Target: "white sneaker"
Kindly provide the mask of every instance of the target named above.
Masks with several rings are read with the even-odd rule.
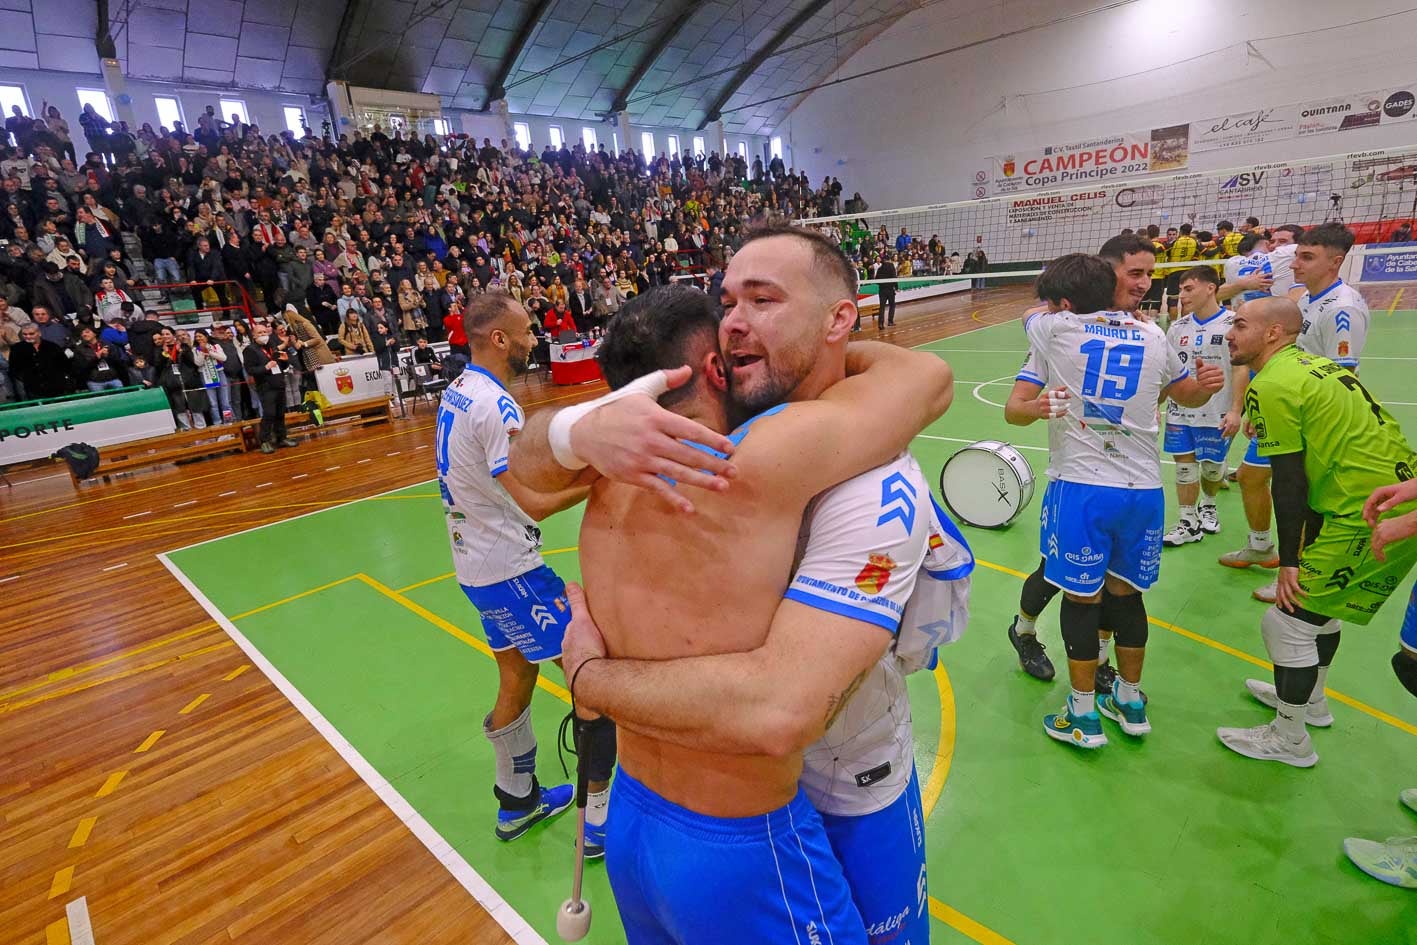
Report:
[[[1216,507],[1212,505],[1202,505],[1199,507],[1200,525],[1201,530],[1206,534],[1218,534],[1220,531],[1220,524],[1218,520],[1218,512]]]
[[[1344,840],[1344,850],[1354,865],[1373,878],[1400,888],[1417,889],[1417,837],[1394,838],[1381,842],[1350,838]]]
[[[1417,813],[1417,788],[1401,791],[1400,798],[1402,803],[1415,813]]]
[[[1204,536],[1199,525],[1182,520],[1163,536],[1163,544],[1168,547],[1177,547],[1189,543],[1201,541]]]
[[[1302,768],[1308,768],[1317,764],[1318,758],[1307,732],[1298,743],[1289,742],[1280,734],[1274,722],[1270,724],[1248,728],[1221,728],[1217,730],[1218,737],[1226,747],[1248,758],[1265,761],[1274,761]]]
[[[1276,548],[1272,544],[1264,549],[1255,549],[1248,546],[1222,555],[1219,559],[1219,563],[1225,566],[1235,568],[1247,568],[1253,566],[1257,566],[1265,568],[1276,568],[1280,565]]]
[[[1259,601],[1271,604],[1275,603],[1277,598],[1277,580],[1267,584],[1252,591],[1252,597]]]
[[[1325,695],[1319,698],[1307,704],[1305,721],[1308,725],[1327,728],[1333,725],[1334,720]],[[1256,679],[1245,679],[1245,685],[1250,694],[1259,702],[1273,709],[1277,709],[1278,703],[1276,688],[1272,683]],[[1417,810],[1417,789],[1414,790],[1414,810]]]

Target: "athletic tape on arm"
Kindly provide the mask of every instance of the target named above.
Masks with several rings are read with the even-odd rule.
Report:
[[[548,439],[555,458],[560,465],[569,470],[580,470],[589,465],[575,453],[571,443],[571,435],[574,425],[595,409],[626,397],[636,395],[645,395],[655,400],[669,389],[666,370],[658,370],[635,380],[616,390],[584,403],[563,408],[553,417],[548,430]]]

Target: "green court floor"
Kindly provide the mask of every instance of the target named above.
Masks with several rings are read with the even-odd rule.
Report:
[[[1021,674],[1004,634],[1017,602],[1021,578],[1037,561],[1037,503],[1005,532],[966,530],[978,557],[970,628],[963,640],[942,652],[942,671],[913,679],[918,765],[925,780],[933,941],[1058,945],[1098,941],[1131,945],[1380,945],[1417,942],[1417,895],[1371,881],[1349,865],[1340,850],[1343,837],[1417,834],[1417,821],[1397,803],[1399,789],[1417,786],[1417,706],[1388,669],[1411,581],[1369,627],[1348,630],[1330,678],[1336,724],[1313,735],[1321,763],[1307,772],[1243,759],[1219,746],[1216,726],[1260,724],[1272,715],[1243,691],[1246,676],[1269,677],[1258,627],[1263,607],[1248,594],[1270,574],[1232,571],[1215,562],[1245,537],[1238,490],[1221,493],[1222,534],[1165,554],[1161,582],[1146,598],[1153,624],[1144,685],[1150,696],[1153,734],[1138,742],[1109,727],[1110,746],[1087,754],[1045,738],[1040,717],[1062,703],[1066,683],[1042,684]],[[169,553],[166,563],[454,872],[523,942],[556,941],[553,913],[568,893],[574,824],[568,816],[509,846],[493,840],[492,753],[480,730],[497,682],[474,612],[453,580],[436,487],[428,483]],[[976,439],[1005,439],[1021,447],[1042,476],[1046,429],[1007,427],[999,410],[1026,347],[1014,322],[928,345],[953,364],[958,381],[955,404],[915,445],[916,455],[932,477],[955,449]],[[1417,312],[1377,310],[1362,369],[1365,383],[1417,439]],[[557,780],[556,730],[566,708],[560,673],[551,667],[533,706],[543,782]],[[577,578],[578,509],[545,524],[547,560],[566,579]],[[587,883],[596,914],[589,942],[623,942],[602,866],[592,865]],[[1039,623],[1056,661],[1063,661],[1053,609]]]

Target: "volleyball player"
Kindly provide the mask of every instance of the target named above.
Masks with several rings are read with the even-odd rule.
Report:
[[[1318,761],[1306,724],[1332,725],[1324,688],[1329,667],[1338,647],[1343,619],[1362,626],[1368,623],[1417,562],[1417,542],[1404,541],[1374,549],[1373,533],[1364,519],[1366,500],[1375,490],[1412,479],[1417,471],[1417,457],[1395,420],[1367,391],[1348,367],[1295,346],[1305,326],[1299,307],[1289,299],[1273,298],[1246,304],[1237,315],[1229,343],[1233,363],[1256,370],[1245,399],[1248,420],[1256,432],[1258,452],[1271,460],[1280,563],[1276,602],[1265,613],[1260,628],[1274,671],[1274,685],[1260,687],[1257,680],[1246,680],[1251,693],[1277,709],[1273,722],[1251,728],[1221,728],[1216,732],[1223,745],[1246,757],[1309,768]],[[1301,244],[1295,265],[1310,266],[1314,250],[1329,250],[1318,241]],[[1417,508],[1410,500],[1383,514],[1396,517]],[[1401,653],[1394,667],[1401,676],[1408,659]]]
[[[499,681],[493,709],[483,721],[484,733],[494,749],[496,769],[493,793],[500,804],[494,834],[502,842],[517,839],[538,823],[567,809],[574,799],[571,784],[542,787],[536,776],[537,740],[531,724],[530,707],[541,663],[560,660],[563,634],[569,619],[562,581],[540,557],[541,533],[535,523],[585,500],[589,487],[575,482],[555,492],[541,493],[523,484],[509,467],[510,443],[524,425],[524,414],[506,386],[524,370],[537,341],[525,310],[510,295],[490,294],[470,299],[462,319],[473,355],[466,369],[443,393],[436,423],[435,458],[457,581],[480,615],[484,634],[497,662]],[[600,766],[592,773],[587,821],[587,853],[602,856],[608,780],[614,763],[615,729],[608,718],[591,723]]]
[[[1061,607],[1062,633],[1068,656],[1071,691],[1064,708],[1042,720],[1048,736],[1084,749],[1106,745],[1098,714],[1113,720],[1129,735],[1140,736],[1152,730],[1139,687],[1149,629],[1142,594],[1159,576],[1164,510],[1157,432],[1157,406],[1167,397],[1194,408],[1204,405],[1225,383],[1224,371],[1197,358],[1190,371],[1158,327],[1127,313],[1107,310],[1116,289],[1113,268],[1100,257],[1074,254],[1054,260],[1038,280],[1038,293],[1050,306],[1025,320],[1035,380],[1017,382],[1008,408],[1012,416],[1021,402],[1047,400],[1060,386],[1066,393],[1067,415],[1049,422],[1049,484],[1042,503],[1040,543],[1045,579],[1066,594]],[[1115,634],[1119,671],[1109,692],[1096,693],[1099,631],[1104,628]]]
[[[1164,448],[1174,459],[1177,497],[1180,512],[1178,523],[1163,538],[1163,545],[1174,547],[1202,540],[1206,534],[1218,534],[1220,527],[1215,499],[1221,487],[1232,437],[1241,428],[1244,392],[1249,372],[1243,368],[1228,368],[1224,389],[1201,407],[1186,407],[1174,402],[1168,405]],[[1193,358],[1221,366],[1229,362],[1227,336],[1235,313],[1219,305],[1215,292],[1221,282],[1211,266],[1196,266],[1181,275],[1180,294],[1183,315],[1168,330],[1167,337],[1184,364]]]
[[[1019,609],[1008,630],[1008,637],[1018,656],[1021,668],[1032,677],[1050,682],[1055,676],[1055,668],[1036,632],[1036,621],[1048,604],[1058,592],[1058,588],[1046,580],[1044,573],[1045,561],[1041,560],[1036,569],[1025,581],[1021,594]],[[1115,287],[1109,308],[1116,311],[1137,312],[1151,287],[1156,255],[1150,241],[1130,232],[1105,241],[1098,255],[1112,266]],[[1111,691],[1116,673],[1107,656],[1111,637],[1110,629],[1099,632],[1099,666],[1095,689],[1100,692]],[[1019,383],[1041,383],[1027,363],[1016,379],[1015,392],[1019,391]],[[1030,423],[1037,419],[1050,419],[1042,414],[1029,419],[1020,414],[1016,420],[1010,420],[1007,408],[1004,414],[1009,423]],[[1045,310],[1047,306],[1041,306],[1024,315]]]
[[[1180,226],[1178,234],[1170,243],[1168,250],[1168,261],[1175,263],[1195,261],[1199,256],[1199,244],[1193,235],[1193,224],[1185,223]],[[1168,310],[1173,317],[1183,309],[1178,308],[1181,278],[1184,270],[1177,268],[1171,270],[1166,279],[1166,289],[1168,300]]]
[[[1294,277],[1306,288],[1298,303],[1304,321],[1296,344],[1302,352],[1323,356],[1357,374],[1369,322],[1369,310],[1360,293],[1342,281],[1338,274],[1354,241],[1353,233],[1341,224],[1327,223],[1312,228],[1299,235],[1291,265]],[[1245,569],[1254,565],[1271,568],[1279,566],[1271,535],[1271,506],[1269,462],[1259,452],[1252,437],[1238,476],[1250,534],[1247,546],[1220,557],[1221,565]],[[1272,582],[1252,592],[1257,601],[1274,603],[1276,585]]]
[[[1268,257],[1269,242],[1263,233],[1251,232],[1243,235],[1237,244],[1236,254],[1225,261],[1224,270],[1224,285],[1241,287],[1233,296],[1227,293],[1232,308],[1237,308],[1246,301],[1269,296],[1273,280],[1272,267]],[[1241,280],[1246,280],[1242,287]],[[1254,288],[1244,288],[1250,285]]]

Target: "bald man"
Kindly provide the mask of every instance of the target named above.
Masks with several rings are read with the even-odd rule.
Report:
[[[1338,645],[1343,620],[1365,626],[1417,562],[1417,541],[1390,545],[1381,559],[1372,552],[1372,527],[1364,521],[1364,502],[1376,489],[1413,479],[1417,458],[1394,419],[1350,371],[1326,357],[1302,352],[1295,343],[1304,326],[1299,306],[1288,298],[1272,297],[1244,303],[1235,316],[1229,342],[1232,364],[1256,371],[1245,397],[1246,418],[1253,428],[1259,455],[1270,460],[1280,563],[1276,603],[1266,611],[1260,627],[1274,670],[1274,686],[1252,679],[1246,684],[1254,696],[1277,711],[1272,723],[1251,728],[1220,728],[1217,735],[1229,749],[1251,758],[1310,768],[1318,760],[1305,725],[1332,725],[1323,685]],[[1382,519],[1417,510],[1417,499],[1386,509]]]

